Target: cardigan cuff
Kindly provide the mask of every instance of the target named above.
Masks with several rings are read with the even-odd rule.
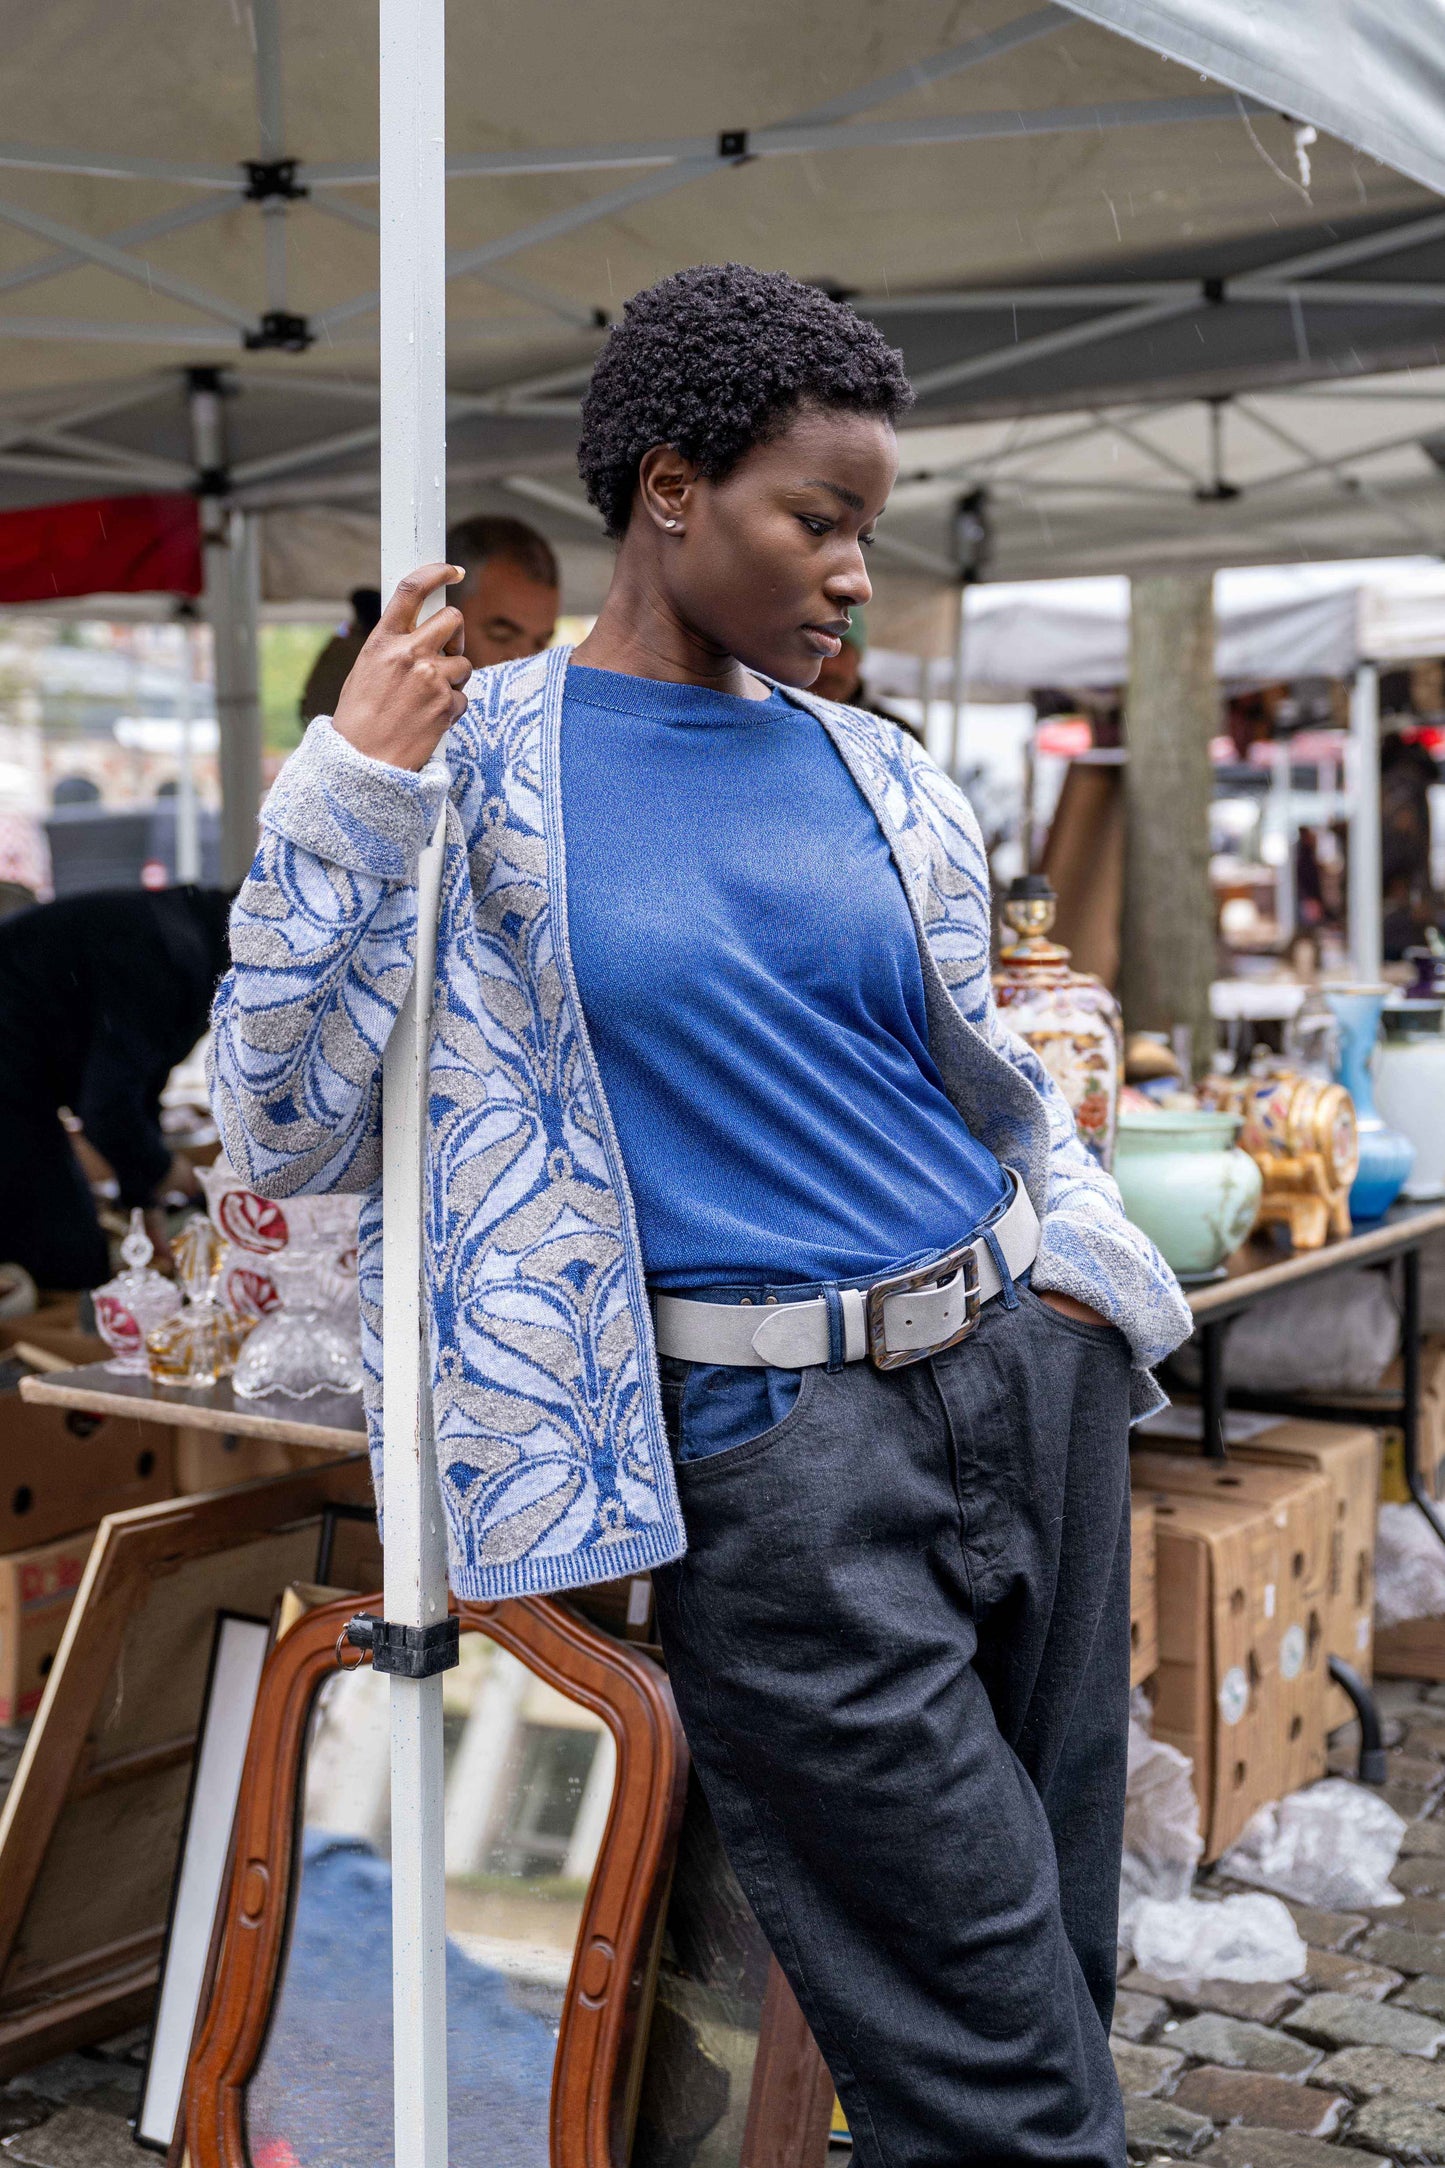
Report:
[[[439,749],[420,772],[396,767],[361,753],[335,730],[329,716],[313,720],[299,748],[288,759],[264,804],[262,826],[318,858],[355,873],[395,882],[414,882],[419,854],[432,833],[450,784],[449,766]]]

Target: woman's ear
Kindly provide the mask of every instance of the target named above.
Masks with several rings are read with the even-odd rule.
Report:
[[[640,507],[655,527],[677,536],[684,532],[697,477],[697,468],[670,444],[649,448],[640,462],[638,478],[638,495]]]

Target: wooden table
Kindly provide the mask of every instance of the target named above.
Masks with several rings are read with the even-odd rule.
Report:
[[[120,1414],[183,1428],[194,1428],[306,1448],[325,1454],[353,1454],[367,1444],[361,1395],[321,1393],[300,1402],[274,1395],[257,1401],[237,1398],[229,1381],[202,1388],[156,1386],[148,1377],[116,1373],[105,1363],[22,1378],[19,1390],[24,1400],[106,1415]]]
[[[1369,1414],[1401,1423],[1405,1475],[1412,1496],[1444,1544],[1445,1522],[1418,1469],[1421,1330],[1419,1280],[1420,1247],[1429,1239],[1445,1233],[1445,1202],[1398,1203],[1380,1221],[1313,1250],[1299,1251],[1266,1240],[1247,1243],[1226,1263],[1225,1277],[1187,1291],[1201,1352],[1204,1447],[1213,1458],[1227,1457],[1224,1420],[1230,1393],[1226,1373],[1226,1341],[1228,1324],[1261,1298],[1347,1269],[1385,1265],[1400,1258],[1403,1278],[1402,1391],[1398,1397],[1382,1398],[1372,1404]],[[1292,1395],[1253,1392],[1235,1395],[1236,1404],[1263,1411],[1359,1422],[1361,1409]]]

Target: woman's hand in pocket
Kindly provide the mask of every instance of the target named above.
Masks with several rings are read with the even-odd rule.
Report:
[[[1062,1315],[1088,1325],[1107,1328],[1112,1322],[1094,1308],[1060,1291],[1037,1289],[1039,1299]]]

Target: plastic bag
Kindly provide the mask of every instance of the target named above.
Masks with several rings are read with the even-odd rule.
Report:
[[[1379,1626],[1392,1627],[1412,1619],[1445,1616],[1445,1549],[1414,1503],[1382,1505],[1378,1514],[1376,1560],[1376,1615]]]
[[[1171,1901],[1145,1899],[1139,1904],[1133,1922],[1133,1955],[1142,1971],[1164,1980],[1288,1981],[1307,1971],[1308,1951],[1287,1909],[1275,1896],[1234,1895],[1215,1903],[1188,1897]]]
[[[1190,1760],[1175,1749],[1152,1738],[1136,1717],[1131,1715],[1120,1899],[1120,1943],[1129,1948],[1137,1909],[1148,1900],[1174,1901],[1187,1896],[1203,1846]]]
[[[1324,1909],[1340,1911],[1394,1905],[1403,1900],[1389,1880],[1407,1824],[1377,1795],[1344,1779],[1331,1778],[1257,1811],[1219,1863],[1221,1874]]]
[[[1375,1270],[1341,1272],[1332,1279],[1329,1303],[1321,1303],[1312,1283],[1285,1289],[1256,1303],[1232,1323],[1229,1336],[1229,1379],[1239,1391],[1352,1391],[1375,1387],[1400,1348],[1400,1319],[1384,1276]],[[1191,1389],[1198,1389],[1201,1373],[1198,1349],[1187,1342],[1172,1358],[1179,1374]]]

